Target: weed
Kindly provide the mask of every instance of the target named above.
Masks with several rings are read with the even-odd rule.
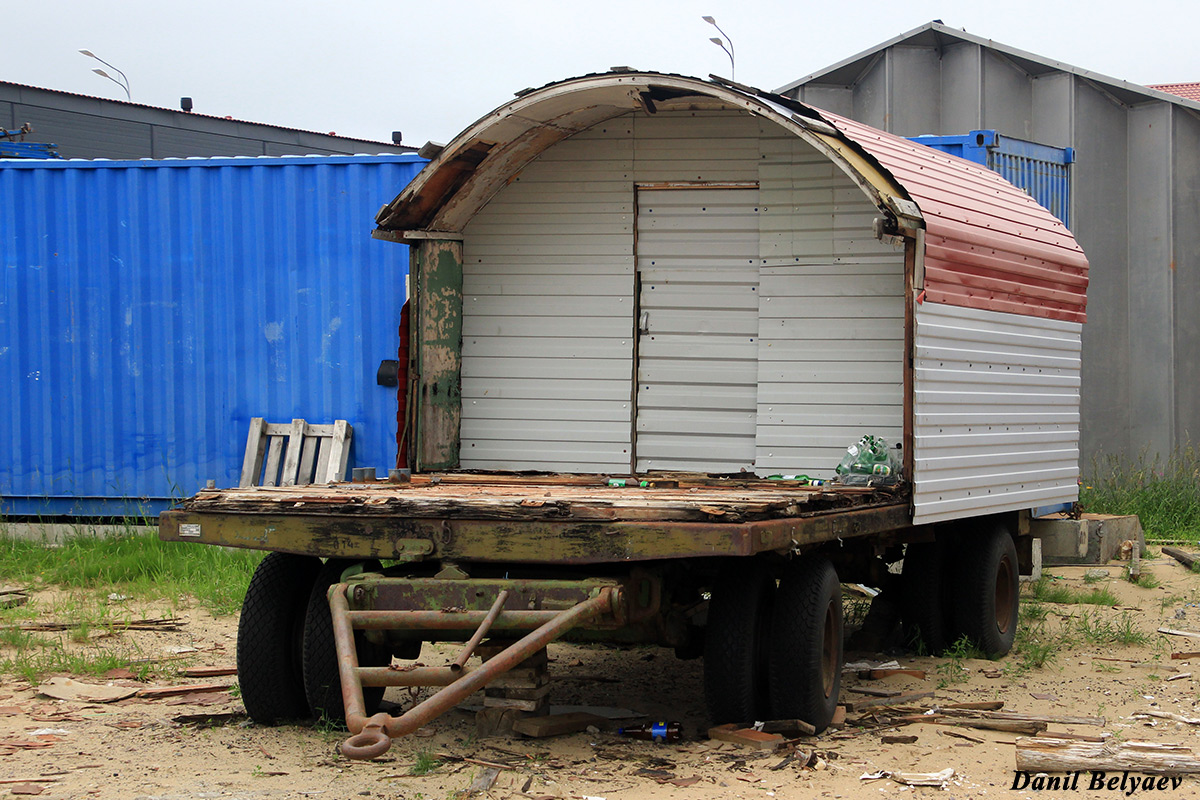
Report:
[[[1110,664],[1102,662],[1093,662],[1093,667],[1094,671],[1105,673],[1120,673],[1124,671],[1120,667]]]
[[[1084,611],[1075,621],[1075,630],[1085,642],[1096,645],[1111,644],[1121,644],[1126,645],[1145,644],[1148,640],[1147,635],[1137,628],[1133,618],[1129,612],[1123,612],[1115,621],[1105,618],[1099,613],[1091,613]]]
[[[1045,621],[1049,614],[1049,610],[1039,602],[1035,601],[1030,601],[1021,604],[1019,615],[1022,622],[1028,623]]]
[[[983,658],[987,657],[964,635],[943,651],[943,656],[947,660],[937,665],[936,670],[939,676],[938,688],[942,688],[968,680],[970,674],[963,662],[969,658]]]
[[[1147,572],[1141,572],[1136,579],[1130,575],[1128,580],[1143,589],[1153,589],[1158,587],[1162,584],[1155,576]]]
[[[409,775],[419,776],[427,774],[438,768],[442,762],[433,754],[426,751],[422,751],[417,754],[416,760],[409,771]]]
[[[1075,590],[1065,584],[1057,583],[1052,577],[1044,576],[1040,579],[1029,583],[1027,592],[1031,600],[1048,603],[1063,604],[1084,604],[1112,606],[1117,604],[1118,598],[1106,588],[1094,588],[1089,591],[1083,591]]]
[[[1166,456],[1149,458],[1145,451],[1132,460],[1119,456],[1108,456],[1095,459],[1080,491],[1080,502],[1088,511],[1109,514],[1133,514],[1138,516],[1148,540],[1163,539],[1200,541],[1200,449],[1190,444],[1176,449]]]

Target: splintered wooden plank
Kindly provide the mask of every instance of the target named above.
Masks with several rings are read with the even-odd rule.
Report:
[[[298,477],[302,448],[307,435],[307,426],[304,419],[293,419],[287,437],[286,453],[284,458],[280,486],[294,486],[299,482]]]
[[[249,487],[257,484],[262,470],[263,458],[267,444],[265,419],[261,417],[254,417],[251,421],[241,475],[239,482],[239,487]]]
[[[316,436],[305,436],[297,480],[297,484],[310,484],[315,482],[314,471],[317,453],[321,439]]]
[[[348,463],[353,430],[351,425],[345,420],[337,420],[334,424],[334,431],[331,437],[332,446],[329,465],[332,471],[327,477],[327,482],[334,482],[344,480]]]

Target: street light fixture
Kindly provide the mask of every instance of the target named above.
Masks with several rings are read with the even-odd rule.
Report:
[[[118,68],[86,49],[79,49],[79,53],[96,60],[116,71],[120,75],[123,80],[119,80],[110,75],[104,70],[98,68],[91,70],[95,73],[114,82],[123,89],[127,96],[127,100],[131,102],[131,95],[127,76]]]
[[[724,39],[713,37],[709,40],[718,46],[729,56],[731,63],[731,79],[736,79],[736,70],[734,50],[731,38],[718,25],[714,17],[706,15],[701,18],[702,20],[714,26],[722,35]]]

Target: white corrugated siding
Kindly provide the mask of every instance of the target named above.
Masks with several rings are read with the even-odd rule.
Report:
[[[757,268],[760,299],[756,388],[739,379],[740,394],[681,413],[695,418],[653,419],[660,410],[648,403],[638,421],[660,429],[711,426],[746,444],[752,435],[754,468],[760,475],[786,471],[831,476],[845,446],[867,432],[898,439],[902,416],[903,255],[871,237],[871,219],[877,212],[844,174],[778,127],[737,112],[633,114],[606,122],[551,147],[493,199],[465,229],[462,456],[464,468],[616,472],[631,469],[634,423],[634,184],[661,182],[757,182],[761,185]],[[742,348],[715,337],[704,345],[703,359],[747,362]],[[731,460],[708,453],[667,467],[726,472]],[[727,405],[758,411],[738,427],[722,411]],[[697,274],[692,299],[697,310],[706,308],[704,281]],[[656,445],[639,435],[639,454]]]
[[[1075,501],[1078,495],[1080,350],[1081,324],[928,303],[919,306],[916,317],[914,522],[921,523]]]
[[[732,473],[754,469],[759,312],[758,291],[759,207],[756,189],[687,189],[639,191],[637,257],[640,280],[636,471],[666,470]]]
[[[847,446],[867,432],[898,443],[903,431],[904,251],[882,244],[872,236],[872,219],[880,213],[835,165],[794,137],[764,139],[761,166],[762,237],[761,244],[759,384],[756,463],[759,474],[794,473],[831,477]]]

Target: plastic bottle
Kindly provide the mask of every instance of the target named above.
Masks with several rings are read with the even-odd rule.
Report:
[[[681,723],[677,722],[659,722],[657,723],[645,723],[640,726],[619,728],[617,734],[630,738],[652,741],[659,743],[671,743],[680,741],[682,737]]]

